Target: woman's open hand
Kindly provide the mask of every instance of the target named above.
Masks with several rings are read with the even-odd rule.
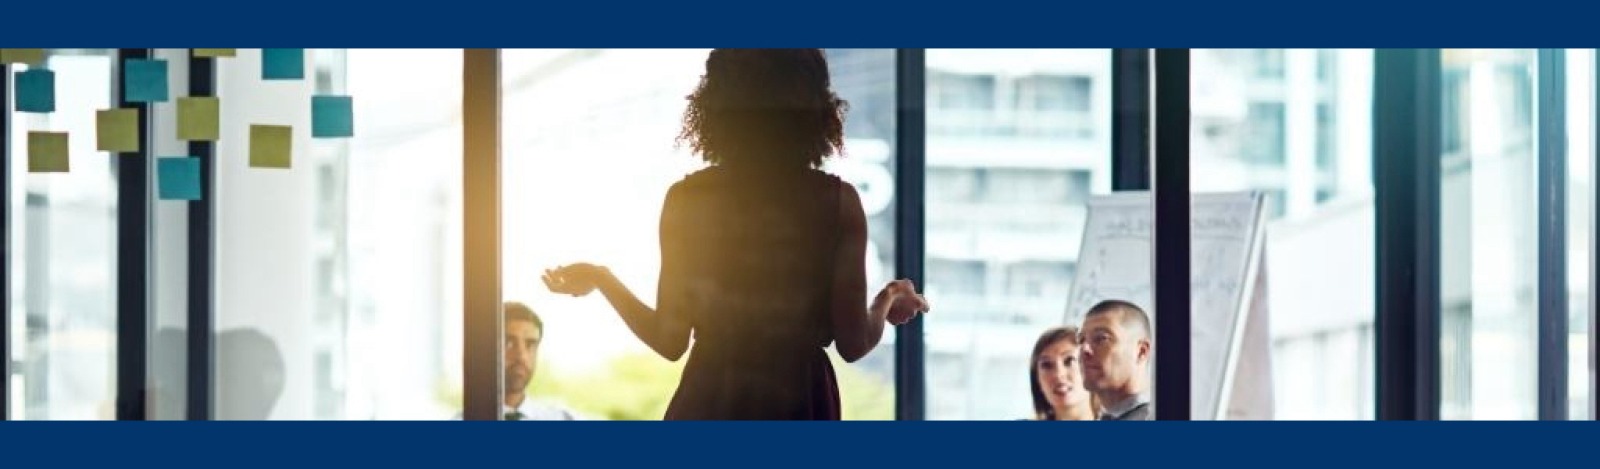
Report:
[[[602,267],[586,263],[576,263],[551,269],[547,269],[542,276],[543,281],[551,292],[565,294],[573,296],[584,296],[592,292],[604,281],[610,276],[609,271]]]

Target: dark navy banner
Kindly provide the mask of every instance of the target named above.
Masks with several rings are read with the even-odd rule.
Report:
[[[104,422],[100,423],[0,422],[0,448],[7,468],[78,467],[267,467],[291,469],[309,467],[688,467],[1047,468],[1207,467],[1311,467],[1593,467],[1591,448],[1600,438],[1600,424],[1589,422],[1341,422],[847,422],[843,423],[489,422]]]
[[[1538,0],[1514,2],[1445,2],[1370,0],[1304,2],[1245,0],[1203,2],[1055,1],[905,2],[828,0],[771,2],[729,1],[661,1],[517,2],[474,0],[439,2],[416,0],[387,2],[331,1],[227,2],[180,0],[147,2],[6,2],[0,45],[7,47],[193,47],[202,43],[236,47],[740,47],[1145,47],[1317,47],[1356,48],[1387,47],[1592,47],[1597,44],[1587,3]]]

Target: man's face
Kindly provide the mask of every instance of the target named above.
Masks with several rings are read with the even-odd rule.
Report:
[[[509,392],[520,392],[526,389],[533,377],[536,370],[539,346],[542,340],[542,331],[530,321],[513,320],[505,322],[505,390]]]
[[[1149,348],[1147,339],[1140,332],[1123,326],[1123,311],[1106,311],[1089,316],[1085,321],[1082,329],[1081,362],[1085,387],[1092,392],[1125,391],[1136,373],[1142,373],[1142,366],[1148,359]]]

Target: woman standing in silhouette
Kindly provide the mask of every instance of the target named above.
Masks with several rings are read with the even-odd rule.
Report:
[[[671,420],[787,420],[840,419],[840,405],[835,373],[824,349],[831,344],[847,363],[861,359],[879,344],[887,321],[903,325],[928,306],[909,281],[892,281],[867,306],[865,278],[866,219],[854,187],[819,169],[826,157],[842,153],[845,104],[831,89],[828,66],[821,49],[757,50],[716,49],[710,53],[702,81],[689,100],[678,142],[689,144],[710,166],[675,183],[666,195],[659,228],[661,259],[656,309],[645,305],[603,267],[580,263],[548,271],[543,279],[552,291],[582,296],[598,288],[636,336],[664,358],[676,361],[694,346],[664,418]]]

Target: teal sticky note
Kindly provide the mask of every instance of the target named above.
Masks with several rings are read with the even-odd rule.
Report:
[[[304,78],[304,67],[305,63],[304,49],[272,49],[262,49],[261,55],[262,59],[262,78],[266,80],[298,80]]]
[[[353,137],[352,98],[348,96],[312,96],[312,137],[317,138],[328,138]]]
[[[158,160],[157,174],[159,198],[163,200],[201,200],[201,162],[198,158],[186,157],[163,157]]]
[[[124,62],[125,71],[124,78],[124,100],[131,102],[168,102],[168,69],[166,60],[134,59],[129,59]]]
[[[51,113],[55,111],[55,87],[54,72],[44,69],[32,69],[15,73],[16,108],[17,112],[43,113]]]

